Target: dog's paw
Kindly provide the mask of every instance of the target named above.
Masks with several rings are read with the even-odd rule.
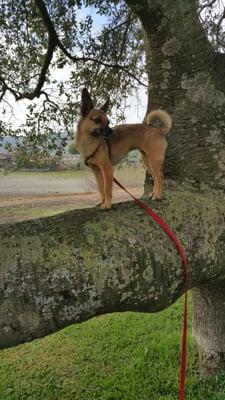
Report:
[[[161,196],[156,194],[154,194],[152,198],[152,200],[159,200],[157,201],[161,200]]]
[[[150,193],[150,198],[153,200],[161,200],[161,195],[157,193],[155,193],[154,191]]]
[[[110,210],[112,206],[113,205],[104,202],[100,207],[101,210]]]
[[[98,208],[100,207],[104,204],[104,200],[102,200],[96,204],[97,209]]]
[[[151,199],[154,195],[154,191],[152,191],[149,195],[149,196]]]

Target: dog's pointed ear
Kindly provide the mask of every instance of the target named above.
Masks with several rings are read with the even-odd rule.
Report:
[[[87,114],[88,114],[90,110],[94,108],[93,103],[91,99],[91,97],[87,89],[85,87],[82,91],[81,100],[81,113],[84,118]]]
[[[110,98],[108,98],[106,102],[104,104],[100,109],[102,111],[106,113],[107,113],[109,106],[110,102]]]

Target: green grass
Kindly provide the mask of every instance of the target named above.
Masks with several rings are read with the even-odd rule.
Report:
[[[96,318],[81,324],[71,326],[55,334],[39,340],[10,349],[1,351],[0,364],[0,400],[7,400],[142,400],[178,400],[180,347],[183,303],[179,301],[167,310],[157,314],[126,313],[109,315]],[[195,358],[190,337],[189,338],[188,365],[187,378],[187,400],[225,400],[225,375],[221,374],[216,377],[201,381],[197,370],[193,367]]]
[[[5,207],[0,208],[0,220],[6,217],[9,222],[13,219],[13,222],[17,217],[20,221],[21,220],[28,218],[30,219],[35,218],[39,218],[48,216],[52,216],[66,211],[73,210],[76,208],[82,208],[80,204],[78,206],[75,204],[70,204],[66,205],[60,205],[54,206],[56,205],[42,206],[33,206],[25,205],[12,207]],[[85,203],[84,206],[82,207],[85,207]]]

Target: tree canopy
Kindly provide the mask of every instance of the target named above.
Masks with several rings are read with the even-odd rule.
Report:
[[[32,143],[31,147],[35,152],[40,145],[47,151],[55,148],[62,149],[66,142],[67,136],[71,136],[74,123],[79,111],[80,88],[86,86],[91,92],[93,97],[101,104],[109,94],[118,119],[122,119],[126,100],[133,92],[141,87],[148,87],[145,58],[145,53],[142,29],[134,10],[139,7],[139,1],[131,10],[125,0],[83,0],[66,0],[62,1],[54,0],[0,0],[0,33],[1,39],[0,92],[1,110],[5,115],[0,122],[0,137],[9,134],[18,135],[22,133],[26,135],[26,145]],[[225,13],[222,0],[200,1],[198,5],[199,17],[214,47],[218,50],[223,51],[225,47],[224,21]],[[13,110],[11,105],[12,97],[17,101],[25,99],[29,100],[26,122],[19,126],[13,127],[11,123]],[[61,140],[58,139],[61,132]]]

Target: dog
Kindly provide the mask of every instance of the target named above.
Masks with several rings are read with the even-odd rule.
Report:
[[[135,149],[139,150],[142,156],[145,167],[153,177],[153,190],[150,196],[153,200],[158,200],[162,198],[163,180],[163,166],[167,145],[166,136],[172,128],[172,120],[170,116],[166,111],[160,110],[151,111],[146,118],[145,123],[127,124],[118,125],[111,128],[109,126],[109,120],[106,114],[109,106],[109,98],[100,109],[94,108],[92,100],[88,91],[85,87],[82,91],[81,108],[81,117],[77,125],[76,140],[76,147],[88,166],[93,171],[99,190],[101,201],[98,205],[102,209],[109,210],[112,205],[113,166],[119,162],[131,151]],[[163,126],[157,127],[152,125],[155,120],[159,120]]]

